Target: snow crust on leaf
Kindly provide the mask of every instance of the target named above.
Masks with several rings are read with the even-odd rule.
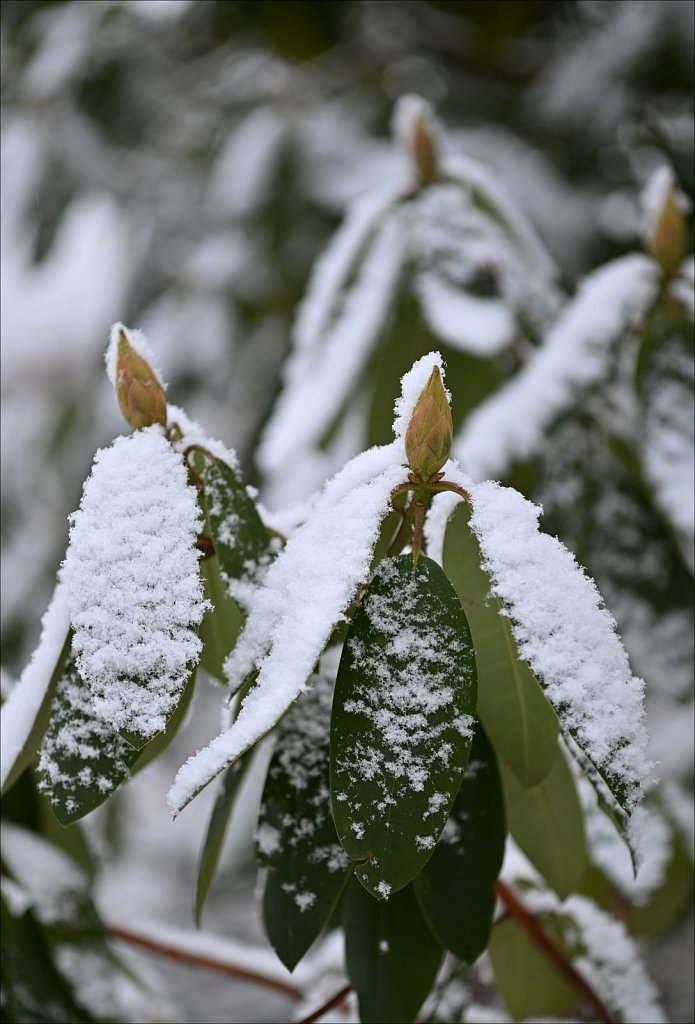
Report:
[[[559,316],[542,345],[515,378],[480,405],[466,421],[454,444],[456,456],[468,474],[477,480],[501,477],[513,460],[527,458],[537,450],[547,428],[559,414],[572,405],[581,391],[603,380],[611,364],[615,342],[643,316],[656,296],[659,274],[656,264],[642,254],[633,254],[610,262],[585,278],[576,295]]]
[[[122,330],[130,346],[149,366],[163,390],[167,387],[163,380],[157,358],[146,336],[142,331],[126,327],[123,323],[117,322],[111,326],[108,346],[105,355],[105,361],[108,378],[113,386],[117,387],[117,366],[119,337]]]
[[[391,445],[370,449],[353,459],[329,482],[305,522],[298,527],[270,567],[249,608],[246,625],[224,668],[233,684],[245,678],[256,668],[260,669],[257,681],[246,697],[234,724],[181,766],[167,799],[172,812],[177,813],[220,771],[271,729],[303,689],[336,623],[340,621],[357,588],[367,578],[381,520],[386,512],[391,490],[404,479],[402,441],[395,441]]]
[[[570,732],[591,761],[606,777],[612,788],[624,793],[625,809],[633,811],[651,781],[652,765],[647,754],[648,738],[643,700],[644,682],[633,676],[612,616],[603,605],[597,588],[560,541],[538,531],[539,509],[513,489],[488,482],[468,486],[473,508],[471,521],[497,594],[505,604],[520,653],[540,680],[566,732]]]
[[[149,737],[163,730],[202,648],[196,631],[207,605],[203,598],[195,541],[201,525],[195,490],[188,483],[183,462],[166,441],[159,427],[151,427],[127,437],[118,437],[111,447],[97,451],[91,476],[86,481],[80,508],[72,517],[70,543],[63,568],[74,635],[73,648],[81,675],[90,683],[95,711],[114,727]]]
[[[328,310],[324,310],[323,320],[316,317],[320,337],[297,331],[297,348],[293,359],[288,366],[287,386],[279,401],[260,448],[261,464],[268,469],[277,469],[288,463],[295,449],[318,443],[329,428],[352,390],[387,319],[404,258],[403,214],[395,212],[385,223],[366,254],[355,279],[345,296],[340,313],[331,323],[327,318]]]
[[[0,713],[0,783],[3,788],[11,771],[29,737],[66,639],[70,625],[66,586],[59,581],[43,618],[39,644],[10,694]]]

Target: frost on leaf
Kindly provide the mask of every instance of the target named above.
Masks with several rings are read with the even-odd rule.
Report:
[[[526,660],[544,687],[545,693],[558,714],[563,730],[571,735],[604,778],[616,799],[629,813],[636,807],[651,779],[652,766],[647,754],[648,737],[643,702],[644,683],[633,675],[613,620],[592,580],[580,568],[571,554],[558,540],[538,531],[539,509],[514,490],[489,482],[468,486],[473,508],[471,522],[493,583],[493,592],[500,597],[510,618],[520,656]]]
[[[159,427],[149,427],[129,437],[117,438],[111,447],[98,451],[92,472],[85,485],[80,509],[73,515],[69,547],[63,570],[74,633],[73,648],[80,674],[89,682],[96,713],[138,747],[163,730],[180,697],[202,647],[196,633],[205,609],[195,544],[200,524],[195,490],[189,486],[183,462],[166,441]]]

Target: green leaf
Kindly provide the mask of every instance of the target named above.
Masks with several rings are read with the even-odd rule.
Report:
[[[230,596],[235,596],[239,591],[230,584],[234,581],[253,582],[259,572],[267,566],[274,556],[274,545],[251,497],[232,469],[222,460],[213,458],[206,461],[204,473],[204,500],[219,566],[220,576]]]
[[[347,888],[343,916],[348,977],[357,995],[361,1021],[365,1024],[405,1024],[413,1020],[432,986],[441,960],[442,950],[428,929],[410,885],[385,901],[376,901],[353,878]]]
[[[205,589],[205,596],[210,601],[212,606],[206,613],[200,626],[200,637],[203,643],[203,648],[200,664],[205,671],[227,685],[227,681],[223,668],[225,659],[233,648],[244,623],[244,617],[236,602],[228,595],[220,574],[219,560],[216,555],[202,560],[201,568]]]
[[[532,1019],[551,1017],[561,1019],[567,1016],[577,996],[570,984],[562,977],[544,952],[537,947],[514,919],[508,919],[495,926],[488,950],[492,965],[498,990],[514,1020]],[[561,941],[561,932],[550,916],[543,918],[542,927]]]
[[[72,632],[69,630],[45,692],[28,736],[8,773],[2,790],[3,794],[9,790],[23,773],[28,766],[35,758],[48,725],[53,701],[58,683],[63,671],[64,664],[69,655],[72,641]]]
[[[79,674],[74,658],[70,655],[64,663],[51,708],[49,721],[40,752],[38,767],[40,789],[46,796],[58,820],[64,825],[68,825],[82,817],[104,802],[129,775],[131,768],[139,753],[93,711],[90,690]]]
[[[468,964],[473,963],[487,946],[495,907],[494,884],[502,864],[506,835],[504,802],[495,755],[482,728],[478,724],[473,741],[469,763],[444,832],[433,854],[414,884],[421,906],[434,933],[446,948]]]
[[[148,744],[138,751],[138,755],[131,769],[131,775],[136,774],[149,764],[167,748],[176,735],[185,718],[193,696],[197,671],[197,666],[191,673],[177,706],[168,720],[164,731],[155,736]]]
[[[687,844],[678,828],[674,828],[672,841],[673,845],[672,855],[662,883],[655,891],[646,903],[628,907],[628,926],[631,934],[642,937],[655,938],[665,933],[669,928],[673,927],[692,905],[693,883],[693,864]]]
[[[268,868],[264,894],[263,915],[268,938],[284,965],[292,971],[329,921],[351,872],[350,861],[339,844],[331,812],[329,781],[329,734],[332,688],[329,680],[319,677],[314,679],[312,688],[301,696],[281,722],[276,745],[269,767],[263,794],[257,837],[259,862]]]
[[[571,771],[562,751],[558,746],[555,761],[551,770],[537,786],[524,788],[513,773],[500,763],[500,770],[504,789],[508,829],[518,845],[552,888],[564,899],[578,888],[588,865],[588,859],[582,812]]]
[[[447,819],[468,759],[476,697],[475,660],[465,615],[447,577],[435,562],[422,556],[415,565],[410,554],[382,561],[354,616],[339,666],[331,725],[331,785],[334,819],[341,844],[350,857],[361,862],[356,872],[359,879],[372,894],[384,897],[402,888],[417,875],[431,855]]]
[[[45,931],[38,923],[30,910],[17,917],[9,911],[3,897],[2,912],[0,975],[2,986],[2,1020],[8,1024],[88,1024],[92,1019],[76,1002],[70,987],[55,966]]]
[[[253,748],[248,750],[224,772],[211,813],[198,867],[194,906],[194,916],[196,924],[200,924],[202,913],[217,867],[230,817],[239,790],[255,752]]]
[[[558,719],[527,663],[520,659],[508,617],[502,613],[502,601],[492,594],[489,576],[482,567],[482,558],[477,539],[469,526],[470,510],[464,501],[454,511],[446,530],[443,555],[444,568],[452,582],[466,613],[474,643],[478,677],[478,715],[497,753],[515,773],[524,786],[533,786],[540,782],[552,767],[557,749]]]

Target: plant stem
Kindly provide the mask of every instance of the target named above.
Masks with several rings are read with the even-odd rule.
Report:
[[[331,1009],[339,1004],[351,991],[351,986],[348,984],[342,988],[327,1001],[315,1011],[308,1016],[304,1017],[298,1024],[313,1024],[320,1017]]]
[[[414,515],[414,504],[412,503],[402,511],[402,520],[398,531],[387,552],[387,557],[394,557],[399,554],[410,539],[411,527]]]
[[[414,501],[414,517],[413,540],[412,549],[414,562],[417,564],[422,550],[423,532],[426,509],[425,503],[421,501]]]
[[[560,974],[564,976],[575,989],[590,1005],[604,1024],[615,1024],[614,1018],[599,996],[582,976],[574,968],[568,955],[561,947],[541,926],[534,916],[529,912],[510,887],[498,879],[495,885],[496,894],[531,940],[546,954]]]
[[[295,998],[299,997],[301,993],[297,986],[261,972],[182,949],[177,946],[161,942],[121,927],[109,926],[106,931],[109,937],[147,950],[153,953],[195,966],[202,967],[224,973],[243,980],[263,985]]]

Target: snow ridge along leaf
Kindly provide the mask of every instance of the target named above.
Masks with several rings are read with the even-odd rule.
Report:
[[[328,484],[305,522],[293,534],[270,567],[250,606],[246,625],[224,667],[232,687],[259,668],[258,680],[249,692],[233,725],[182,766],[168,795],[169,806],[175,814],[232,761],[270,730],[302,691],[332,631],[354,597],[358,586],[366,580],[381,521],[387,510],[391,491],[404,477],[402,440],[385,447],[370,449],[348,463]]]
[[[382,561],[352,620],[338,672],[331,725],[331,785],[334,819],[341,843],[350,857],[359,862],[355,874],[370,893],[384,899],[401,889],[417,875],[434,850],[460,786],[470,750],[476,701],[475,657],[466,618],[451,584],[436,562],[422,556],[415,565],[412,556],[404,555]]]
[[[138,748],[164,729],[182,693],[202,647],[196,631],[205,610],[195,545],[200,522],[195,490],[188,483],[182,459],[166,441],[160,428],[155,426],[115,440],[112,446],[97,452],[92,472],[85,485],[81,505],[72,518],[71,539],[63,569],[74,633],[73,648],[80,674],[89,682],[96,713]]]
[[[636,807],[651,782],[652,765],[647,754],[648,737],[643,703],[644,683],[633,675],[613,620],[592,580],[580,569],[571,553],[556,539],[541,533],[538,528],[539,509],[514,490],[492,482],[467,484],[473,507],[471,521],[493,583],[493,593],[500,597],[509,616],[519,652],[537,676],[560,719],[562,729],[571,735],[605,779],[615,797],[628,814]]]

